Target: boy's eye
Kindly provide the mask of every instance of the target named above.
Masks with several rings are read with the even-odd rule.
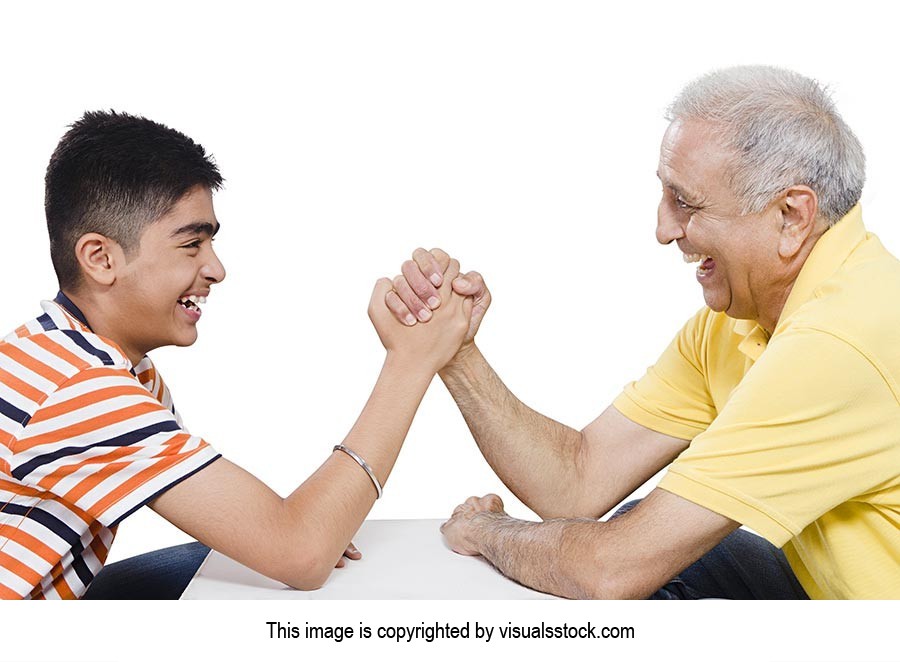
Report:
[[[187,248],[192,249],[199,248],[202,242],[203,241],[199,239],[182,246],[182,248]]]

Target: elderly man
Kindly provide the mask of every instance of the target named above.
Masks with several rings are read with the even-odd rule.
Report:
[[[864,227],[858,202],[864,182],[863,150],[821,87],[797,73],[766,67],[739,67],[712,73],[689,84],[670,107],[657,173],[662,185],[656,236],[662,244],[675,244],[687,262],[694,262],[707,306],[689,320],[653,367],[580,433],[527,408],[507,389],[474,344],[474,337],[491,297],[480,275],[472,271],[452,282],[455,291],[476,297],[469,333],[455,358],[439,373],[462,412],[485,458],[513,493],[545,520],[539,523],[509,518],[496,495],[467,499],[441,528],[448,542],[459,554],[480,554],[513,579],[547,593],[580,598],[900,598],[900,366],[900,265]],[[408,324],[428,318],[447,255],[419,249],[385,299],[388,307]],[[642,483],[668,465],[660,485],[635,507],[626,506],[607,522],[596,521]]]

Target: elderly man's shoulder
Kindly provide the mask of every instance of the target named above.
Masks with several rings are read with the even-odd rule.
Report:
[[[797,307],[780,325],[783,331],[802,328],[819,330],[836,336],[873,355],[892,353],[897,345],[897,331],[900,327],[900,260],[889,253],[872,234],[833,274],[816,286],[811,298]]]

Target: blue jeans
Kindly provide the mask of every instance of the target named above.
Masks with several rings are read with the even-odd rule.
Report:
[[[82,599],[116,600],[121,599],[174,600],[179,598],[209,552],[209,548],[198,542],[194,542],[147,553],[105,566],[90,584]]]
[[[763,599],[772,600],[809,599],[793,573],[783,552],[763,538],[747,531],[738,529],[727,536],[714,548],[671,580],[649,598],[654,600],[701,599],[709,598],[730,599]],[[612,517],[617,517],[634,507],[639,501],[633,501],[624,505]]]

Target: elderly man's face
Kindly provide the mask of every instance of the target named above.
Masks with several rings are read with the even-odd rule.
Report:
[[[730,154],[711,135],[708,125],[700,122],[675,120],[668,128],[662,142],[658,174],[664,188],[658,212],[657,239],[665,244],[675,241],[687,261],[697,263],[696,279],[701,284],[707,306],[716,311],[723,311],[731,317],[763,321],[767,312],[778,300],[782,305],[788,283],[778,252],[780,217],[774,205],[758,214],[742,215],[740,203],[728,185],[726,168]]]

